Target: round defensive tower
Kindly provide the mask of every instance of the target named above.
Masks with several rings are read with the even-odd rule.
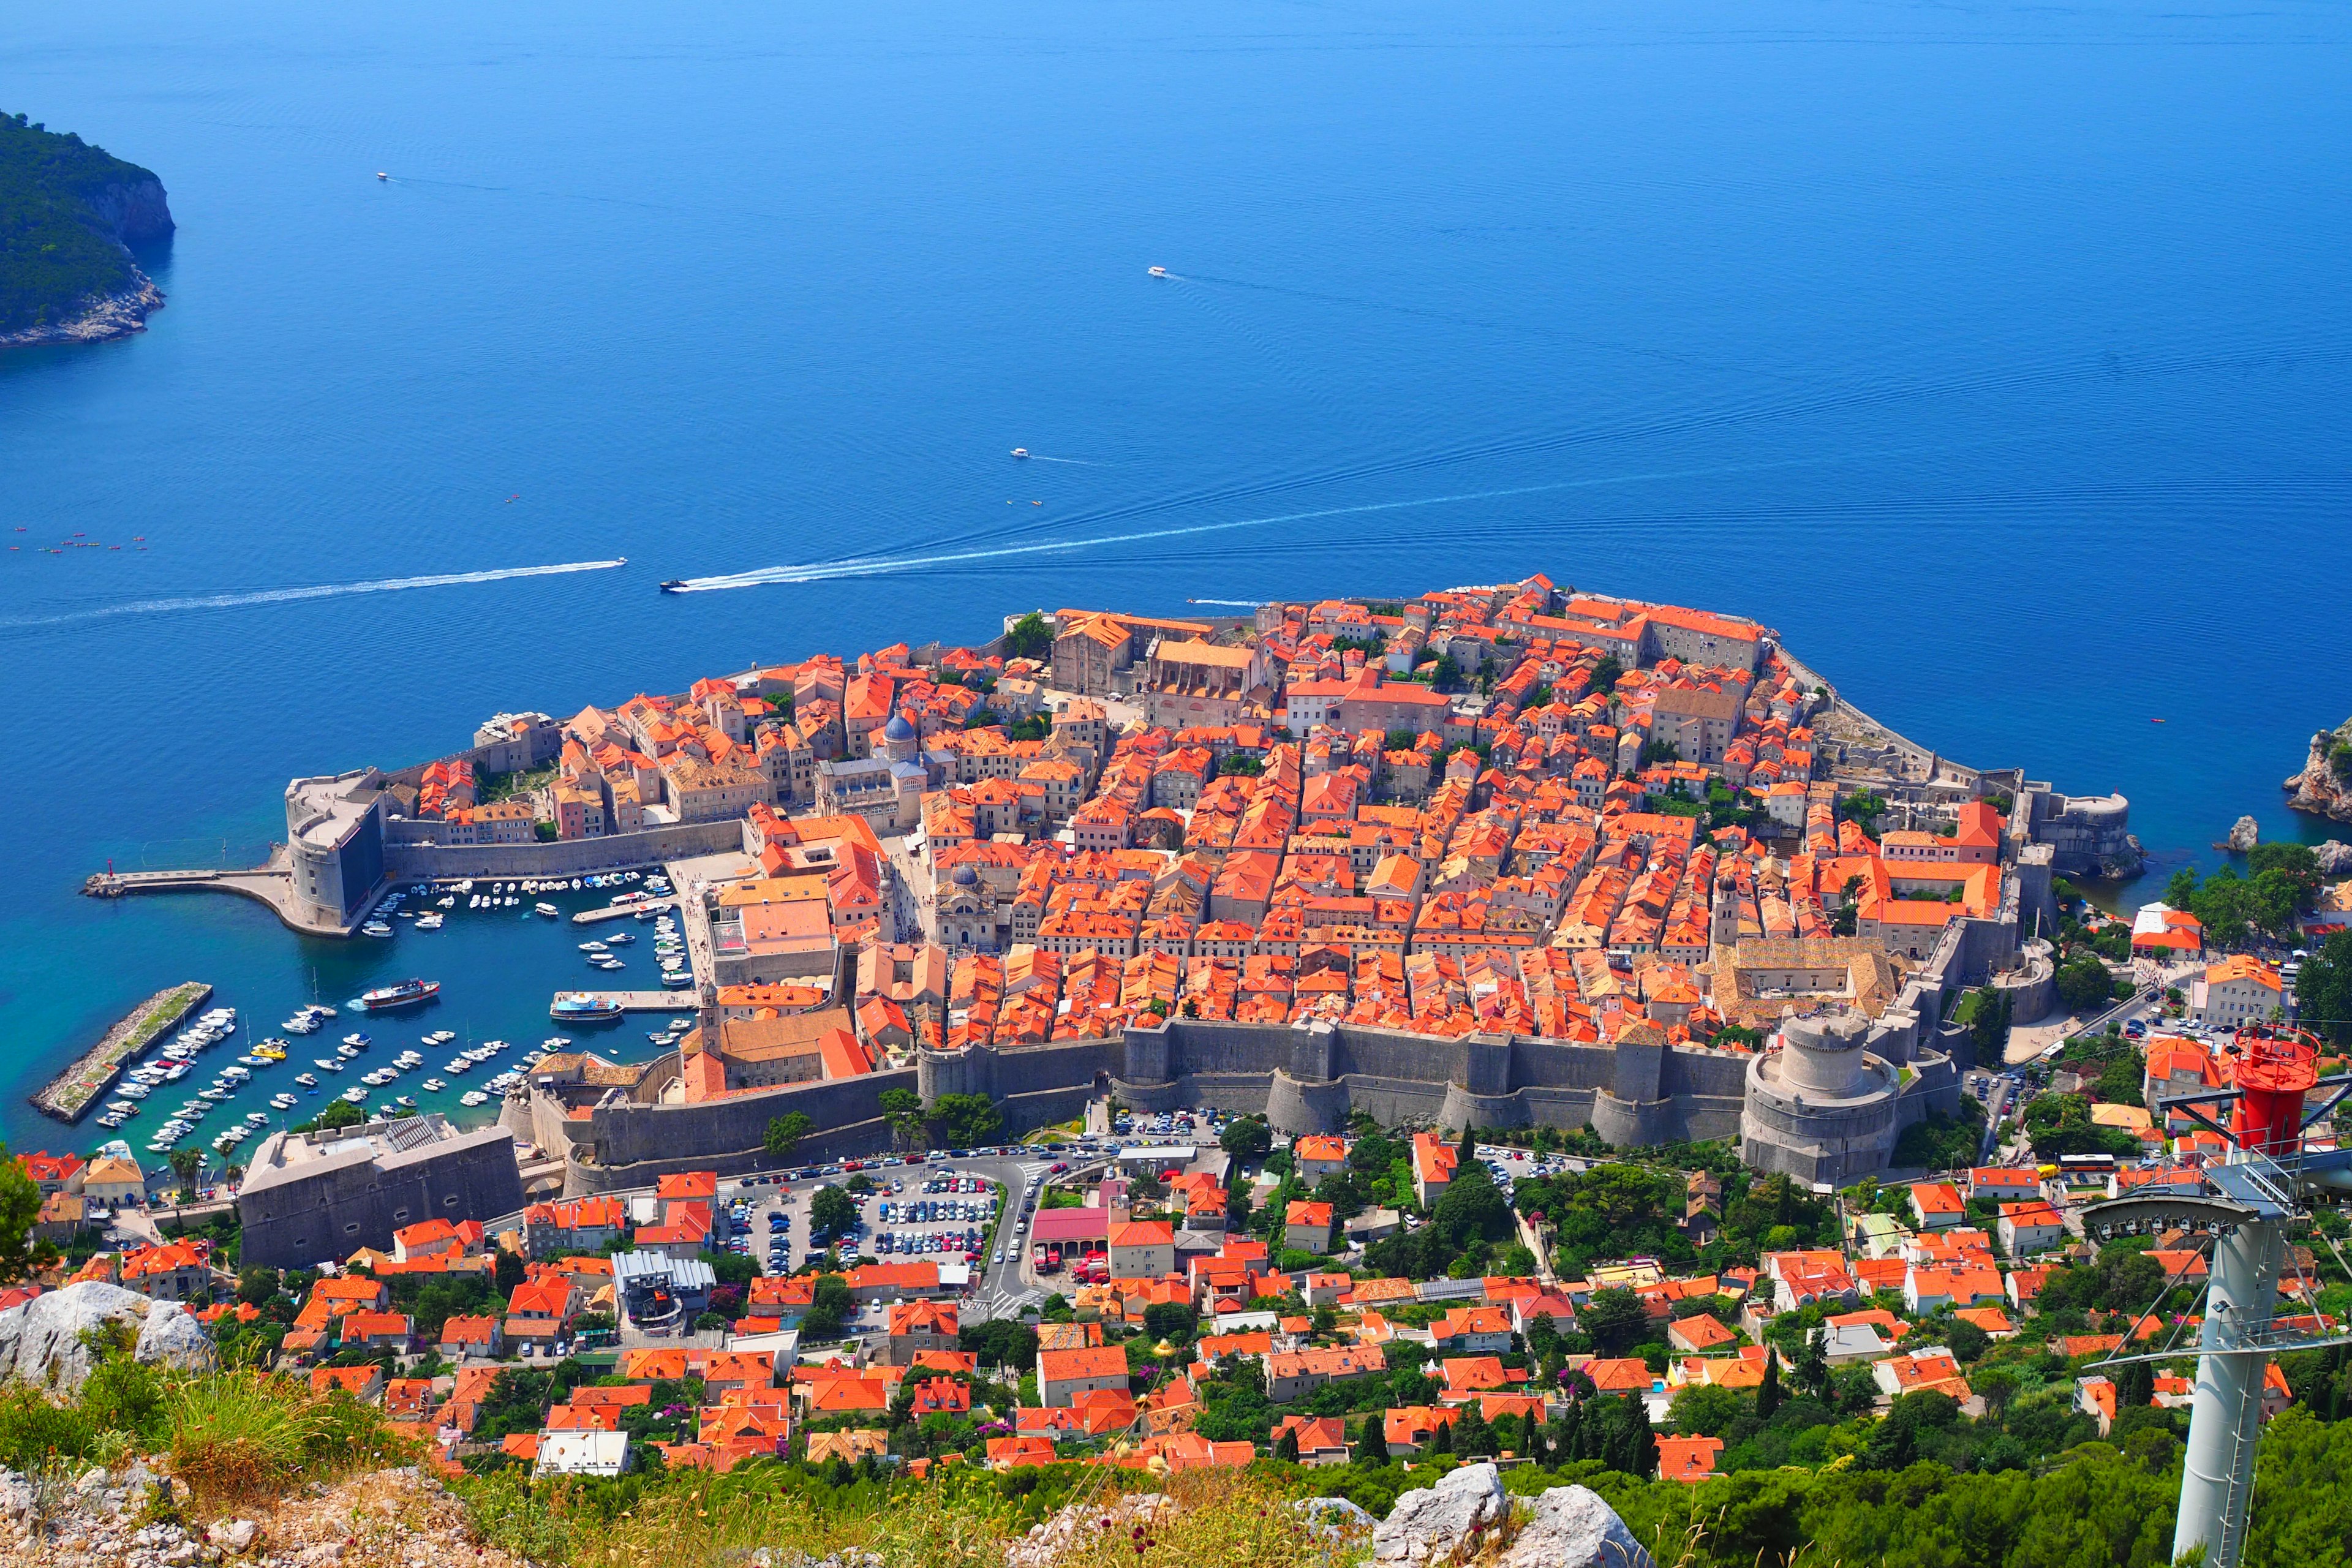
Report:
[[[1858,1012],[1843,1011],[1813,1017],[1783,1016],[1780,1045],[1757,1055],[1748,1065],[1741,1123],[1744,1162],[1758,1169],[1785,1173],[1810,1184],[1841,1185],[1888,1165],[1899,1131],[1896,1103],[1900,1084],[1896,1068],[1866,1050],[1870,1021]]]

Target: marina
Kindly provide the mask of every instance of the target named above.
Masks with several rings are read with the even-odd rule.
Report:
[[[109,1091],[128,1063],[212,996],[212,985],[192,981],[157,993],[109,1031],[100,1043],[30,1099],[33,1105],[45,1113],[69,1123],[78,1121],[94,1101]]]

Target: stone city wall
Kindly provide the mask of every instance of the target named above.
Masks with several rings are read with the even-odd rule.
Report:
[[[740,820],[666,826],[634,833],[580,839],[514,845],[450,846],[416,842],[445,826],[432,819],[398,818],[386,822],[385,862],[392,880],[443,879],[471,877],[529,879],[567,877],[616,868],[656,865],[674,858],[743,849],[746,825]]]

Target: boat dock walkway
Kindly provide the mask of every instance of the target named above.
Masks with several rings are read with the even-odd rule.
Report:
[[[613,920],[633,917],[636,910],[643,909],[657,910],[677,907],[677,896],[646,900],[634,904],[589,910],[577,912],[570,917],[572,924],[587,925]]]
[[[211,997],[213,989],[208,983],[192,982],[167,988],[149,998],[109,1031],[98,1045],[69,1066],[29,1101],[37,1110],[70,1124],[76,1121],[111,1087],[130,1060],[190,1016]]]
[[[100,872],[88,877],[81,889],[86,896],[113,900],[130,895],[186,891],[226,892],[253,900],[268,906],[287,927],[305,935],[349,937],[356,931],[359,917],[341,925],[295,894],[290,858],[286,845],[274,845],[268,859],[262,866],[241,869],[199,868]],[[373,896],[362,908],[373,906]]]
[[[591,987],[576,987],[554,994],[558,995],[587,994],[610,998],[618,1004],[624,1012],[662,1012],[684,1015],[693,1013],[700,1005],[697,992],[692,989],[635,991],[617,991]]]

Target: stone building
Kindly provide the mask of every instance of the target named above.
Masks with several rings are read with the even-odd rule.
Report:
[[[1901,1087],[1897,1067],[1870,1052],[1871,1020],[1858,1012],[1847,1011],[1819,1018],[1783,1017],[1780,1047],[1752,1057],[1747,1069],[1746,1099],[1740,1120],[1743,1162],[1755,1169],[1786,1173],[1810,1184],[1844,1185],[1866,1173],[1885,1168],[1901,1127],[1897,1100]]]
[[[344,1258],[362,1247],[392,1248],[395,1230],[432,1218],[486,1221],[519,1212],[524,1205],[511,1131],[499,1125],[461,1131],[438,1115],[427,1114],[309,1133],[273,1132],[254,1151],[236,1200],[242,1226],[240,1265],[300,1268]]]

